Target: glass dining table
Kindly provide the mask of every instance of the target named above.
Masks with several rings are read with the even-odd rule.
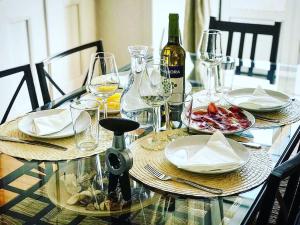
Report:
[[[66,179],[71,183],[81,175],[97,169],[93,175],[101,176],[102,184],[92,181],[86,181],[93,189],[100,185],[100,190],[107,191],[109,181],[110,182],[103,152],[89,157],[64,161],[30,160],[30,161],[10,156],[4,153],[0,154],[0,201],[1,211],[0,220],[1,224],[107,224],[193,224],[214,225],[225,224],[232,225],[249,224],[257,211],[261,197],[264,191],[265,183],[261,184],[254,188],[229,196],[206,198],[187,196],[152,188],[131,177],[129,190],[131,199],[123,200],[119,192],[110,198],[117,198],[120,204],[108,206],[105,202],[98,207],[86,204],[90,196],[86,193],[76,197],[81,205],[72,204],[69,193],[65,190],[68,185]],[[248,60],[239,60],[241,74],[235,74],[233,87],[238,88],[263,86],[263,88],[275,90],[286,93],[291,97],[292,101],[296,101],[300,95],[300,67],[296,65],[273,64]],[[290,149],[290,144],[299,133],[299,122],[294,122],[288,125],[259,128],[251,128],[242,135],[242,139],[262,146],[268,153],[272,160],[272,167],[287,159],[288,154],[294,149]],[[186,69],[186,78],[192,83],[194,93],[203,88],[203,82],[201,78],[201,66],[196,56],[187,56]],[[274,67],[275,83],[271,84],[265,75],[256,75],[260,72],[269,70]],[[82,88],[64,97],[67,102],[79,94],[84,94],[86,89]],[[58,100],[40,108],[45,109],[59,106]],[[250,76],[246,73],[251,68],[258,73]],[[127,143],[133,142],[133,138],[128,138]],[[248,148],[252,151],[260,150]],[[121,187],[117,186],[118,192]]]

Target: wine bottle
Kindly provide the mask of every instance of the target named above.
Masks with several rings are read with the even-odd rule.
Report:
[[[185,88],[185,58],[186,56],[185,51],[181,45],[180,41],[179,20],[179,14],[169,14],[169,23],[168,38],[168,42],[162,50],[161,54],[161,58],[165,60],[168,66],[173,90],[171,97],[169,99],[169,105],[168,103],[169,111],[169,120],[171,127],[172,125],[171,121],[180,121],[183,105],[181,104],[184,98]]]

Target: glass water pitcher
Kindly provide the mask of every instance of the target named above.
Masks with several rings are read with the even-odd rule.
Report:
[[[149,47],[140,45],[133,46],[129,46],[128,48],[131,58],[131,70],[129,75],[129,79],[127,85],[122,94],[121,99],[121,117],[133,120],[139,123],[141,128],[146,128],[152,126],[152,120],[153,112],[152,108],[143,102],[139,95],[138,88],[140,83],[141,75],[145,65],[147,51]]]

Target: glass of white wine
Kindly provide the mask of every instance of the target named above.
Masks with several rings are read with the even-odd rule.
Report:
[[[90,66],[89,69],[87,83],[87,91],[100,98],[104,101],[104,107],[103,111],[104,115],[104,118],[107,118],[108,109],[107,104],[107,98],[115,93],[119,86],[119,77],[114,55],[108,52],[97,52],[91,56]]]
[[[160,127],[160,107],[168,100],[172,93],[172,87],[171,83],[169,70],[167,65],[165,61],[160,59],[153,59],[155,60],[148,61],[142,73],[142,76],[140,81],[139,90],[139,94],[142,100],[148,105],[153,108],[154,112],[153,126],[154,132],[152,136],[146,140],[146,142],[143,147],[150,150],[161,150],[164,146],[166,142],[159,138],[158,134]]]

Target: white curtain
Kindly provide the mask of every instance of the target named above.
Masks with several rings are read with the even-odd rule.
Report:
[[[209,0],[186,0],[185,10],[184,33],[184,47],[187,51],[192,53],[196,53],[199,51],[201,39],[201,35],[203,30],[208,29],[209,23],[209,14],[210,9],[209,4]]]

